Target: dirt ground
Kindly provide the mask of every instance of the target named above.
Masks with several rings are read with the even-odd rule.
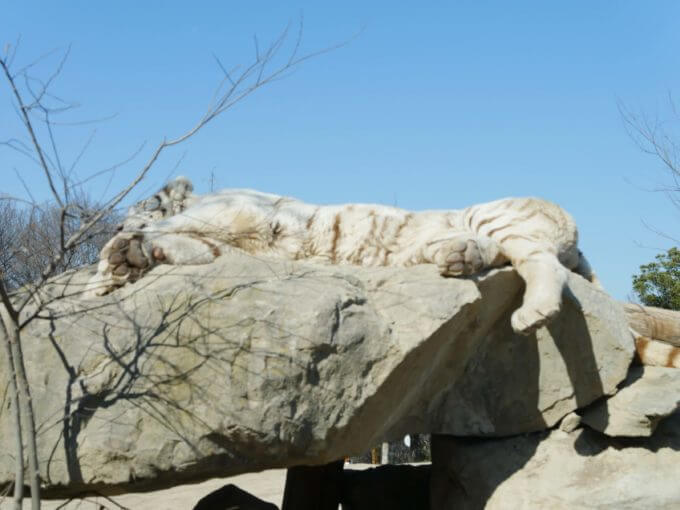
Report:
[[[43,510],[100,510],[104,509],[155,510],[191,510],[202,497],[227,484],[232,483],[263,500],[273,503],[280,507],[282,500],[286,473],[286,469],[274,469],[256,473],[250,473],[227,478],[218,478],[209,480],[199,484],[184,485],[168,489],[145,493],[134,493],[116,496],[110,500],[100,497],[92,497],[82,500],[67,501],[63,500],[44,500],[42,506]],[[6,498],[0,502],[0,510],[10,510],[12,506],[10,499]],[[364,464],[347,464],[345,469],[364,469],[372,466]],[[30,501],[25,499],[23,509],[30,510]]]

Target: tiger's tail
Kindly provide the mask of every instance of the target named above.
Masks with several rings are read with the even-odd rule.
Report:
[[[680,368],[680,347],[672,345],[663,341],[643,336],[631,328],[631,332],[635,340],[635,344],[637,359],[642,365],[655,366],[674,368]]]
[[[623,303],[623,308],[632,334],[634,338],[638,360],[644,365],[680,368],[680,311],[676,311],[630,303]]]

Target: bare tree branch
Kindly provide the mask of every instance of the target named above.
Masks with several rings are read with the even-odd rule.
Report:
[[[19,41],[0,57],[0,66],[14,100],[13,105],[28,136],[28,143],[12,137],[0,145],[15,151],[37,165],[51,193],[51,202],[43,205],[36,202],[28,185],[24,181],[30,207],[0,207],[0,339],[4,344],[14,386],[10,389],[18,403],[12,406],[18,434],[17,459],[22,461],[27,451],[33,510],[40,508],[40,474],[37,453],[37,436],[29,383],[22,351],[21,334],[25,327],[36,319],[54,320],[53,303],[78,294],[68,283],[72,274],[67,272],[55,280],[55,275],[93,260],[101,248],[100,241],[110,236],[118,207],[144,180],[166,150],[187,141],[218,116],[260,88],[288,75],[303,62],[348,44],[350,40],[300,56],[304,20],[301,15],[296,38],[288,55],[282,55],[289,35],[290,24],[266,47],[261,46],[259,39],[254,37],[255,53],[253,62],[228,71],[217,56],[213,56],[223,75],[206,110],[194,125],[176,137],[165,137],[154,148],[131,180],[107,199],[94,203],[81,193],[82,186],[108,173],[111,181],[118,167],[133,161],[146,146],[142,144],[129,158],[82,178],[77,178],[75,169],[94,140],[95,132],[91,133],[70,164],[61,152],[55,126],[80,124],[55,122],[55,117],[78,106],[53,93],[51,89],[63,70],[70,52],[68,47],[52,71],[43,79],[33,75],[35,67],[57,51],[48,52],[17,71],[12,71]],[[120,394],[134,395],[134,377],[139,377],[138,356],[134,355],[130,361],[117,360],[127,369]],[[145,410],[163,421],[163,410],[155,405],[172,406],[172,402],[161,395],[140,395],[149,400]],[[20,509],[24,466],[17,463],[15,508]],[[160,385],[170,385],[186,375],[170,373],[154,382]],[[110,303],[87,303],[78,313],[94,312]],[[76,419],[75,411],[67,410],[61,421]],[[0,195],[0,206],[13,198]],[[173,171],[181,164],[183,154],[174,166]],[[111,351],[112,361],[117,353]]]
[[[2,68],[7,80],[18,103],[25,127],[29,134],[38,157],[38,159],[42,168],[46,179],[56,202],[61,206],[64,206],[58,192],[57,192],[53,178],[44,156],[42,147],[38,141],[31,121],[28,115],[26,106],[24,105],[23,100],[17,88],[16,83],[4,59],[0,59],[0,67]]]

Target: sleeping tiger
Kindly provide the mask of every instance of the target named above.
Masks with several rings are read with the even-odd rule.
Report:
[[[246,189],[229,189],[205,195],[195,195],[190,180],[178,177],[149,199],[143,200],[131,208],[118,233],[102,249],[96,275],[88,283],[88,295],[103,295],[128,282],[133,282],[159,263],[182,265],[211,263],[227,247],[235,247],[249,253],[289,259],[366,266],[410,266],[426,263],[436,264],[443,276],[468,275],[510,263],[526,283],[522,306],[513,313],[511,320],[514,331],[529,334],[550,321],[560,310],[562,292],[569,270],[577,271],[592,281],[592,272],[577,247],[577,230],[572,218],[556,204],[534,198],[509,198],[457,210],[437,210],[414,212],[382,205],[355,204],[316,206],[286,197]]]

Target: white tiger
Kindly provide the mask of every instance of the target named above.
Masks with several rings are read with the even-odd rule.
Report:
[[[96,275],[88,283],[88,295],[103,295],[124,284],[138,279],[153,266],[162,263],[182,265],[211,263],[227,245],[250,253],[290,259],[365,266],[409,266],[425,263],[435,263],[443,276],[471,275],[485,269],[511,263],[527,285],[522,306],[513,313],[511,321],[515,331],[526,335],[550,321],[560,310],[562,293],[569,270],[575,270],[592,280],[590,269],[577,247],[577,230],[573,219],[557,205],[537,198],[509,198],[457,210],[438,210],[414,212],[382,205],[355,204],[315,206],[291,198],[245,189],[228,189],[205,195],[194,195],[191,181],[180,176],[153,196],[132,207],[119,232],[102,249]]]

